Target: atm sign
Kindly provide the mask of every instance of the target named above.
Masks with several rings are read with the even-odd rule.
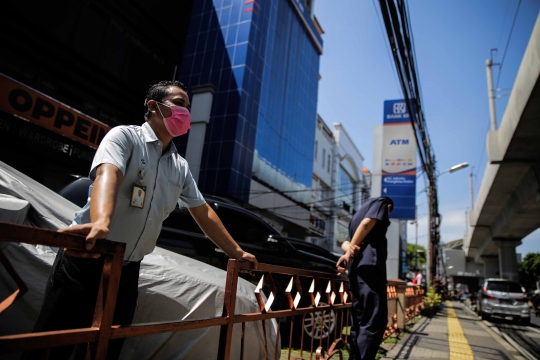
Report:
[[[87,145],[96,149],[105,135],[110,129],[110,127],[101,122],[86,115],[52,98],[22,84],[0,73],[0,109],[60,134]]]

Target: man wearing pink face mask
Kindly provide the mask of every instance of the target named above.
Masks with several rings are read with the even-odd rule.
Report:
[[[186,207],[207,236],[231,258],[247,260],[257,266],[256,257],[242,250],[229,234],[212,208],[206,203],[190,173],[187,162],[178,153],[171,139],[188,132],[191,120],[189,99],[184,85],[175,81],[164,81],[149,87],[144,104],[146,109],[145,122],[142,126],[119,126],[112,129],[103,139],[95,155],[90,172],[90,177],[94,182],[89,191],[89,201],[75,216],[73,226],[58,231],[86,235],[86,249],[91,250],[97,239],[107,239],[127,243],[113,324],[130,324],[134,316],[138,292],[138,282],[140,263],[144,256],[153,251],[163,222],[179,203]],[[104,260],[94,253],[59,250],[47,284],[44,301],[34,331],[44,331],[90,327]],[[118,359],[124,339],[109,341],[107,359]],[[73,351],[73,346],[52,349],[50,359],[68,359]],[[41,352],[26,353],[25,358],[41,358]],[[78,347],[75,358],[84,357],[85,347]]]

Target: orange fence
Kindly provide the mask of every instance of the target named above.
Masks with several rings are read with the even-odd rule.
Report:
[[[414,318],[420,314],[423,302],[424,290],[414,286],[406,286],[405,281],[392,279],[387,281],[388,317],[387,328],[384,335],[385,339],[393,334],[398,334],[404,329],[407,324],[411,324],[414,322]]]
[[[90,328],[0,336],[0,354],[84,343],[88,343],[86,359],[104,359],[107,351],[108,341],[113,339],[187,330],[221,325],[218,354],[217,359],[229,359],[232,342],[239,342],[242,350],[239,358],[243,358],[245,322],[262,321],[265,330],[264,321],[277,319],[276,344],[269,344],[264,336],[265,360],[268,356],[270,347],[274,348],[275,360],[280,356],[280,320],[287,319],[288,329],[288,358],[291,358],[294,328],[301,328],[300,355],[302,359],[305,343],[309,349],[310,358],[327,359],[336,355],[342,358],[342,349],[347,342],[351,303],[347,276],[262,264],[254,272],[261,276],[254,293],[259,305],[259,312],[247,314],[234,314],[238,278],[241,270],[250,270],[250,264],[229,259],[226,278],[223,312],[221,317],[206,319],[121,326],[112,324],[114,307],[125,248],[125,244],[105,240],[97,242],[92,251],[103,254],[105,259],[103,273],[92,325]],[[385,337],[403,330],[407,322],[413,319],[420,310],[422,295],[419,290],[405,286],[405,282],[391,280],[388,284],[388,297],[389,319]],[[0,223],[0,233],[5,241],[39,244],[84,251],[84,238],[80,236],[10,224]],[[0,304],[0,313],[24,294],[26,287],[11,266],[8,259],[0,252],[0,260],[19,288]],[[288,305],[285,309],[272,309],[273,302],[277,297],[286,298]],[[273,280],[279,277],[287,279],[285,288],[276,287]],[[241,338],[233,338],[233,325],[242,326]],[[304,335],[307,328],[310,340],[305,342]],[[334,326],[328,327],[328,318]]]

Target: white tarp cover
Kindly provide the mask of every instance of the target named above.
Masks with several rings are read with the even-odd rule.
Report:
[[[155,251],[144,258],[141,265],[138,305],[133,323],[166,322],[210,318],[221,316],[222,312],[226,272],[214,267],[181,255],[156,247]],[[78,207],[40,184],[0,162],[0,220],[52,229],[67,226],[71,221]],[[1,248],[29,288],[28,292],[0,315],[0,335],[23,333],[31,331],[42,301],[46,280],[56,254],[49,247],[24,244],[6,243]],[[139,337],[126,339],[120,359],[214,359],[217,355],[220,327],[207,328]],[[264,359],[264,335],[261,321],[246,323],[244,359]],[[235,314],[258,312],[259,307],[254,295],[255,286],[239,278]],[[265,321],[268,358],[274,358],[274,348],[276,341],[276,321]],[[0,265],[0,299],[3,299],[15,290],[15,285]],[[240,325],[235,325],[230,359],[238,359],[240,355]],[[17,353],[12,356],[1,356],[2,359],[20,358]]]

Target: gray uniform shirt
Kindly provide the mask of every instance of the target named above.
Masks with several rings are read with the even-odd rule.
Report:
[[[171,143],[168,151],[162,155],[162,144],[148,124],[144,122],[143,126],[118,126],[109,131],[102,141],[95,155],[90,172],[90,179],[95,180],[97,167],[102,164],[112,164],[119,168],[124,175],[123,180],[119,187],[117,201],[110,227],[109,240],[127,243],[124,260],[139,261],[147,254],[152,252],[161,229],[162,223],[176,207],[177,202],[189,208],[200,206],[206,203],[195,182],[189,170],[187,162],[178,153],[175,146]],[[130,206],[134,183],[141,183],[139,176],[139,171],[143,172],[142,185],[146,186],[146,192],[143,209]],[[89,202],[75,215],[74,224],[90,223],[90,199],[93,186],[89,190]]]

